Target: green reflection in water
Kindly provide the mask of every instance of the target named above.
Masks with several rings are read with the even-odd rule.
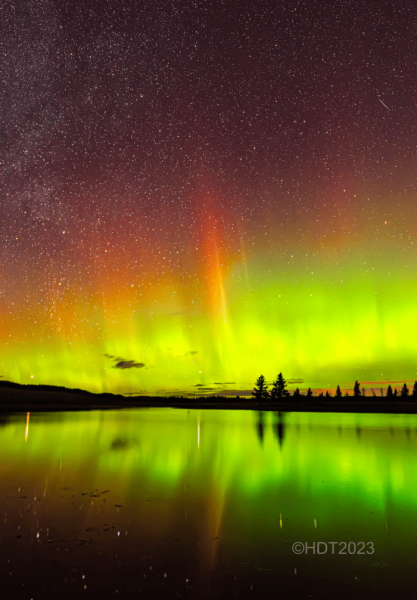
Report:
[[[392,583],[401,571],[404,583],[410,543],[410,527],[416,526],[417,417],[412,415],[387,415],[316,413],[289,413],[282,415],[244,411],[147,409],[137,410],[34,414],[28,420],[15,415],[0,428],[1,507],[8,515],[3,528],[7,540],[15,538],[18,519],[13,517],[13,507],[26,498],[29,507],[24,526],[34,540],[39,530],[41,540],[47,528],[61,538],[87,526],[99,527],[110,520],[129,537],[130,551],[146,552],[151,545],[167,569],[174,559],[163,547],[167,539],[179,539],[185,542],[177,558],[189,565],[191,552],[197,569],[208,573],[220,561],[237,572],[247,563],[258,562],[276,569],[278,563],[285,574],[301,564],[311,576],[329,569],[350,581],[358,565],[348,557],[345,561],[327,556],[318,564],[306,563],[307,556],[295,557],[289,548],[294,541],[375,541],[376,553],[368,562],[361,581],[383,586],[386,576]],[[392,566],[387,575],[379,573],[375,583],[373,561],[384,561],[389,559]],[[107,541],[103,536],[92,540],[104,554],[118,540]]]

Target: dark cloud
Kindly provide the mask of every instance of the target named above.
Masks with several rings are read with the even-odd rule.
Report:
[[[132,360],[121,360],[113,367],[119,369],[142,368],[145,367],[145,363],[138,363]]]
[[[111,445],[111,449],[116,450],[123,449],[127,447],[128,445],[128,441],[125,439],[120,438],[116,438],[112,443]]]
[[[236,385],[236,382],[214,382],[214,385]]]
[[[111,445],[111,449],[114,450],[123,450],[128,448],[129,447],[134,446],[140,444],[140,443],[141,442],[134,438],[129,440],[129,439],[122,437],[118,437],[113,440],[113,441]]]
[[[120,369],[143,368],[145,367],[145,363],[135,361],[126,359],[120,356],[119,357],[115,357],[112,355],[108,354],[104,354],[105,357],[111,359],[116,363],[113,368]]]
[[[411,384],[413,384],[415,380],[413,379],[395,380],[387,379],[383,379],[385,380],[373,381],[360,381],[361,386],[362,385],[372,385],[376,386],[377,385],[398,384],[400,385],[404,383]],[[353,383],[350,385],[352,386],[346,385],[346,387],[353,387]]]
[[[288,382],[288,384],[303,383],[304,383],[304,379],[289,379]]]
[[[186,355],[184,356],[195,355],[199,353],[199,351],[190,351],[184,354]]]

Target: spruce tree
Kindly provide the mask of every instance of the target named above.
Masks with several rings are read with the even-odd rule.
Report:
[[[307,391],[306,396],[307,397],[309,398],[313,396],[313,392],[310,387],[309,387]]]
[[[393,393],[391,385],[389,385],[387,389],[387,392],[386,397],[392,399],[393,397]]]
[[[255,388],[252,392],[252,394],[257,401],[261,402],[268,399],[269,395],[266,384],[264,375],[260,375],[256,382]]]
[[[285,389],[287,387],[287,383],[280,372],[277,378],[273,383],[273,386],[271,392],[271,398],[274,399],[280,399],[284,397],[288,397],[289,395],[289,391]]]
[[[342,393],[340,389],[340,386],[338,384],[336,391],[335,396],[338,400],[339,399],[342,397]]]
[[[361,396],[360,383],[357,381],[355,381],[354,388],[354,397],[359,397]]]
[[[409,396],[409,391],[408,387],[405,382],[401,390],[401,397],[407,399]]]

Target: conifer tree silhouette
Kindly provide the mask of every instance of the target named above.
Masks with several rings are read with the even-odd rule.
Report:
[[[414,399],[417,399],[417,382],[416,380],[413,387],[413,391],[412,394]]]
[[[360,383],[357,381],[355,381],[354,388],[354,397],[359,397],[361,396]]]
[[[401,397],[404,398],[408,398],[409,396],[409,391],[408,387],[405,382],[401,390]]]
[[[273,383],[273,386],[271,392],[271,398],[274,399],[278,399],[289,396],[289,391],[285,389],[287,387],[287,383],[280,372],[277,378]]]
[[[307,391],[306,396],[307,397],[309,398],[313,396],[313,392],[310,387],[309,387]]]
[[[339,399],[342,397],[342,393],[340,389],[340,386],[338,385],[336,390],[335,397]]]
[[[389,385],[387,389],[387,393],[386,396],[387,398],[391,398],[392,400],[393,394],[393,393],[391,385]]]
[[[265,378],[263,375],[260,375],[256,381],[255,387],[253,391],[252,390],[252,394],[257,401],[261,402],[268,399],[269,395],[269,393],[267,389]]]

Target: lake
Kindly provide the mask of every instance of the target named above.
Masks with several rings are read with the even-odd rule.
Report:
[[[314,413],[279,413],[236,410],[137,409],[4,415],[0,418],[0,556],[2,597],[35,600],[43,598],[307,598],[417,598],[416,558],[417,504],[417,415]]]

